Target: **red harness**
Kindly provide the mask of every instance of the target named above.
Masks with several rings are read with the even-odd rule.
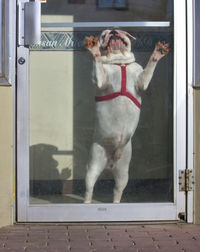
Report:
[[[119,92],[115,92],[107,95],[101,96],[95,96],[95,98],[96,102],[105,101],[113,99],[119,96],[125,96],[132,100],[135,105],[140,109],[141,108],[141,104],[139,102],[131,93],[127,91],[126,86],[127,79],[126,76],[126,68],[128,64],[123,65],[119,64],[114,64],[121,67],[121,74],[122,78],[121,83],[121,91]]]

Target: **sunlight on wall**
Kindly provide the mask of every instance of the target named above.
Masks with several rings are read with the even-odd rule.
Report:
[[[31,173],[31,179],[47,180],[66,179],[73,179],[73,94],[73,52],[62,52],[50,51],[48,52],[36,51],[30,53],[30,145],[31,151],[30,157],[32,162],[31,166],[33,170]],[[56,16],[46,15],[42,17],[42,22],[73,22],[72,16]],[[52,29],[56,31],[57,27]]]

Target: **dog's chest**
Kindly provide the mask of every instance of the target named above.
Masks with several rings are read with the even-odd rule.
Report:
[[[107,75],[107,81],[108,85],[107,86],[108,92],[119,92],[121,89],[123,84],[124,85],[126,86],[126,90],[135,95],[136,95],[135,85],[137,80],[139,71],[139,67],[138,66],[134,64],[126,65],[120,65],[111,64],[103,66],[105,68]]]
[[[101,91],[101,96],[103,95],[106,97],[111,94],[117,94],[116,98],[109,99],[102,101],[96,103],[97,124],[96,124],[98,131],[102,137],[106,138],[110,136],[111,132],[114,139],[118,139],[118,138],[122,131],[123,131],[124,136],[128,136],[132,135],[135,130],[139,120],[140,110],[134,101],[129,96],[126,91],[132,94],[137,101],[141,103],[141,99],[137,92],[135,87],[137,80],[138,76],[141,71],[141,67],[136,67],[131,64],[126,66],[120,65],[110,65],[104,66],[107,74],[107,88]]]

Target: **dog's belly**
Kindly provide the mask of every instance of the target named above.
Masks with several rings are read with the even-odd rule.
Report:
[[[99,142],[100,144],[108,147],[109,148],[114,149],[121,148],[126,145],[133,135],[137,127],[139,120],[140,113],[140,109],[128,98],[123,96],[121,96],[112,100],[100,102],[97,102],[96,107],[96,117],[95,140]]]

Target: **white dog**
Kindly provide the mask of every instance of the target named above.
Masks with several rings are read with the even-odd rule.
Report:
[[[91,148],[89,161],[87,166],[86,183],[85,203],[91,203],[95,183],[102,171],[106,168],[110,169],[113,173],[115,181],[114,195],[113,202],[119,204],[123,191],[127,184],[128,178],[129,165],[132,154],[132,148],[131,139],[137,127],[139,121],[141,106],[141,91],[146,90],[151,80],[155,68],[159,60],[168,53],[169,49],[168,44],[158,42],[152,55],[145,69],[135,62],[134,54],[131,51],[131,39],[136,39],[126,32],[119,30],[106,30],[102,32],[99,40],[91,36],[85,40],[86,46],[92,54],[94,58],[93,78],[96,85],[96,121],[94,138],[94,142]]]

